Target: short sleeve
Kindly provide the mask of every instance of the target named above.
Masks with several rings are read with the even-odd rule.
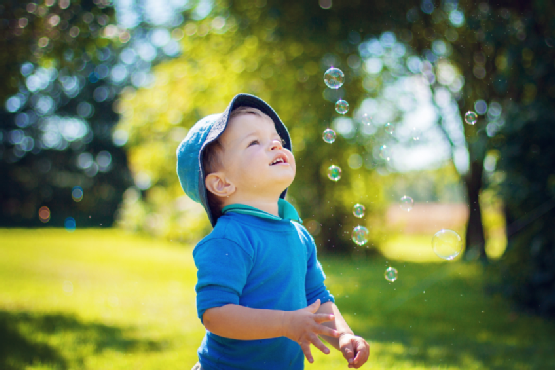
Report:
[[[329,292],[324,283],[326,277],[320,263],[317,258],[317,250],[312,236],[305,229],[305,234],[307,237],[307,270],[305,282],[305,287],[307,302],[307,306],[313,303],[319,298],[321,304],[330,301],[335,302],[333,295]]]
[[[202,323],[204,313],[208,308],[219,307],[229,304],[238,304],[249,273],[252,267],[252,256],[243,248],[233,241],[223,238],[213,239],[203,242],[196,246],[193,255],[197,271],[197,283],[195,288],[197,297],[197,313]]]

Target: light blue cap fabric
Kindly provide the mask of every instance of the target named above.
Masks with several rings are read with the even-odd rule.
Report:
[[[229,114],[235,109],[239,107],[250,107],[258,109],[262,112],[270,117],[274,122],[277,132],[283,140],[285,148],[292,150],[292,146],[290,136],[285,126],[275,111],[265,102],[261,99],[253,95],[247,94],[238,94],[231,101],[227,108],[223,113],[210,115],[197,122],[190,130],[178,147],[176,152],[177,158],[177,164],[176,168],[178,177],[181,185],[186,194],[194,201],[202,204],[206,211],[213,227],[217,220],[210,210],[207,199],[207,191],[205,185],[205,174],[202,165],[204,151],[208,144],[216,140],[224,131],[229,120]],[[287,189],[279,196],[284,199]]]

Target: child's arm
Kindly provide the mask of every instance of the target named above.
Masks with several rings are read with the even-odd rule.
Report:
[[[333,315],[336,319],[333,321],[326,322],[322,324],[341,333],[340,336],[332,337],[322,334],[321,335],[327,342],[337,349],[341,351],[348,362],[350,368],[358,368],[364,364],[367,360],[369,355],[369,345],[362,337],[356,336],[345,321],[336,305],[333,302],[329,301],[320,306],[320,307],[316,313]]]
[[[205,311],[203,317],[203,322],[207,330],[217,335],[231,339],[248,340],[264,339],[284,336],[299,343],[308,361],[312,363],[313,359],[310,350],[311,343],[327,355],[330,351],[317,336],[322,335],[328,338],[336,338],[341,334],[333,329],[320,324],[327,321],[333,322],[334,316],[327,313],[316,313],[321,304],[318,300],[306,308],[294,311],[285,311],[262,309],[255,309],[233,304],[211,308]]]

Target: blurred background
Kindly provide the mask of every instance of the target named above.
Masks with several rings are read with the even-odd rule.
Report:
[[[223,111],[233,96],[241,92],[254,94],[269,102],[291,132],[298,170],[288,195],[316,242],[329,287],[354,330],[374,344],[368,368],[537,369],[555,367],[555,232],[555,3],[542,1],[379,0],[375,1],[171,0],[52,0],[26,1],[4,0],[0,5],[0,228],[0,369],[189,368],[196,362],[196,350],[204,333],[195,312],[193,246],[212,229],[202,208],[184,195],[175,172],[175,149],[195,122],[206,115]],[[434,254],[432,237],[443,228],[460,234],[462,250],[453,262]],[[335,90],[324,84],[324,73],[333,66],[344,73],[344,84]],[[345,365],[337,354],[316,358],[319,369],[334,369]],[[335,141],[322,139],[326,128],[335,131]],[[355,203],[364,206],[363,216],[352,214]],[[340,177],[328,174],[331,165],[340,167]],[[347,111],[336,108],[337,100],[347,101]],[[396,274],[383,277],[387,267],[396,267]],[[352,235],[358,225],[369,232]],[[464,119],[467,112],[476,113],[476,120]]]

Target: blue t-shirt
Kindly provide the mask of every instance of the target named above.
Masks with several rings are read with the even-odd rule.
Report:
[[[197,244],[193,252],[195,263],[198,270],[196,287],[198,316],[202,320],[204,312],[210,308],[233,304],[258,309],[271,309],[289,311],[302,309],[319,299],[323,303],[335,300],[324,284],[325,276],[321,266],[317,259],[316,247],[312,237],[302,225],[288,219],[275,220],[251,215],[229,212],[220,217],[213,231]],[[286,369],[304,369],[304,356],[299,344],[285,337],[257,340],[239,340],[222,337],[207,331],[198,352],[200,362],[204,370],[251,369],[279,370]]]

